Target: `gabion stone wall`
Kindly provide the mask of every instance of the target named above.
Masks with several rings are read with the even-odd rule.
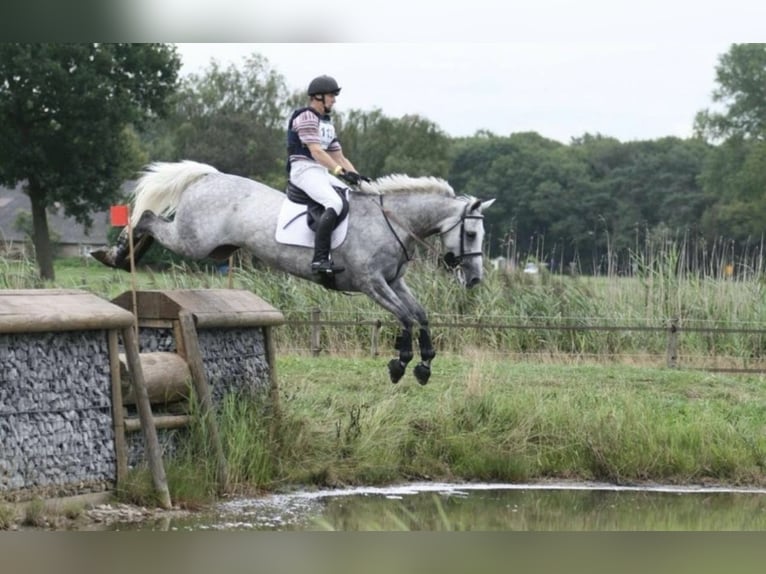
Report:
[[[267,397],[270,387],[270,368],[268,364],[263,330],[260,326],[251,328],[220,328],[198,329],[198,337],[203,363],[214,403],[220,405],[225,396],[232,393]],[[177,352],[172,329],[140,327],[139,332],[139,352]],[[127,434],[128,454],[128,464],[132,467],[144,459],[145,447],[141,431]],[[177,430],[158,429],[157,433],[164,455],[172,454],[183,431]]]
[[[203,362],[213,398],[217,403],[227,394],[232,392],[239,393],[259,394],[269,390],[269,366],[267,360],[263,328],[253,328],[199,329],[198,336]],[[177,352],[172,329],[158,329],[142,327],[139,332],[139,352]]]
[[[0,334],[0,496],[9,491],[24,490],[40,491],[54,496],[77,492],[105,490],[114,482],[116,471],[111,405],[110,373],[107,332],[103,330],[40,333]]]

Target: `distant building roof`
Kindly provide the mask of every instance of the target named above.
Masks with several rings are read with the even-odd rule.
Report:
[[[48,208],[48,223],[50,231],[56,234],[60,243],[65,244],[75,244],[106,245],[109,222],[109,211],[100,211],[92,214],[93,224],[87,234],[84,226],[76,222],[74,218],[64,216],[63,209]],[[25,212],[31,216],[31,201],[20,185],[14,189],[10,189],[0,186],[0,242],[22,242],[26,240],[25,233],[16,229],[16,223],[19,213]]]

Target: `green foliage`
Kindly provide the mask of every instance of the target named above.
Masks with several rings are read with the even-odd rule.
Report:
[[[91,214],[95,209],[108,207],[127,175],[135,170],[143,159],[128,128],[132,124],[140,126],[146,117],[164,113],[168,96],[175,88],[176,77],[180,64],[173,47],[160,44],[111,44],[107,43],[55,44],[30,44],[8,43],[0,45],[0,183],[12,187],[23,181],[31,202],[37,262],[43,279],[54,278],[45,208],[59,201],[69,216],[86,225],[91,225]]]
[[[13,506],[0,502],[0,531],[10,530],[15,523],[16,512]]]
[[[766,219],[766,142],[749,140],[737,136],[729,139],[715,148],[701,175],[706,196],[710,198],[709,205],[703,216],[703,228],[709,238],[718,233],[744,244],[749,240],[758,241],[762,236]]]
[[[697,180],[709,148],[701,141],[664,138],[656,141],[621,143],[611,138],[586,134],[566,146],[532,133],[522,133],[504,137],[483,133],[456,141],[450,180],[459,191],[498,199],[485,216],[490,253],[503,253],[508,260],[521,261],[529,254],[544,262],[554,260],[567,265],[578,260],[592,262],[587,270],[593,273],[626,266],[628,250],[656,229],[693,230],[708,203]]]
[[[719,63],[716,69],[716,81],[718,85],[713,94],[713,101],[723,106],[725,110],[721,112],[706,110],[699,112],[695,119],[695,126],[699,134],[714,139],[726,139],[735,136],[747,139],[763,140],[766,135],[766,43],[748,43],[746,44],[732,44],[728,52],[719,57]]]
[[[392,387],[376,360],[283,356],[279,362],[283,441],[279,456],[285,481],[322,485],[385,483],[403,477],[437,480],[484,480],[513,482],[558,477],[626,483],[645,481],[688,483],[710,480],[740,484],[763,484],[763,438],[757,421],[763,408],[757,399],[764,391],[762,381],[645,368],[543,365],[473,355],[469,357],[444,356],[438,360],[439,377],[423,388],[406,379]]]
[[[414,177],[423,176],[447,177],[450,164],[450,141],[447,135],[433,122],[417,115],[406,115],[400,118],[387,118],[379,109],[368,112],[352,110],[340,120],[339,138],[344,148],[344,152],[361,172],[370,177],[377,177],[394,173],[403,173]]]
[[[285,135],[287,90],[283,77],[271,68],[265,58],[256,53],[245,59],[241,67],[230,65],[224,69],[213,59],[202,75],[192,74],[184,78],[180,89],[173,101],[173,114],[149,128],[144,135],[153,160],[168,160],[191,159],[211,164],[221,171],[253,178],[279,188],[284,185],[285,155]]]
[[[707,237],[724,236],[733,238],[741,245],[761,239],[766,221],[766,106],[766,44],[732,44],[728,52],[720,57],[716,72],[717,87],[713,93],[713,102],[719,104],[721,111],[703,110],[697,114],[695,121],[696,132],[701,136],[720,143],[705,167],[701,177],[710,205],[704,214],[703,224]]]
[[[23,516],[22,520],[22,524],[26,526],[37,527],[44,527],[47,523],[46,509],[44,499],[37,497],[25,504]]]

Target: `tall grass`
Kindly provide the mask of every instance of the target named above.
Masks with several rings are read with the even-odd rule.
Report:
[[[517,271],[486,271],[484,283],[467,291],[431,259],[417,259],[411,263],[406,281],[429,313],[437,353],[460,353],[473,348],[508,357],[554,357],[562,354],[587,359],[621,356],[622,360],[663,364],[667,348],[667,330],[673,322],[681,329],[680,348],[681,364],[695,364],[709,358],[713,365],[746,367],[763,363],[766,341],[760,334],[731,332],[714,334],[694,330],[703,328],[760,329],[766,324],[766,304],[762,245],[756,246],[736,259],[728,242],[716,242],[707,251],[686,241],[659,237],[635,248],[630,254],[630,262],[622,276],[611,263],[605,275],[551,274],[544,269],[539,276],[529,276]],[[311,333],[310,320],[313,309],[320,309],[322,319],[344,324],[322,328],[320,347],[330,353],[369,354],[373,323],[381,321],[380,348],[387,353],[392,349],[399,327],[394,318],[363,295],[333,292],[275,270],[250,265],[237,268],[230,277],[209,269],[179,265],[162,272],[143,270],[137,276],[138,289],[211,288],[237,287],[254,292],[284,313],[289,323],[275,330],[277,346],[281,352],[310,352]],[[0,261],[2,288],[64,287],[85,289],[110,299],[132,287],[129,274],[86,261],[57,265],[57,282],[53,285],[41,284],[30,261]]]
[[[287,482],[327,485],[387,482],[401,477],[454,480],[523,481],[553,476],[624,483],[651,480],[682,483],[712,481],[762,485],[766,479],[766,439],[763,434],[765,385],[761,377],[746,379],[640,367],[568,366],[509,362],[480,355],[442,359],[429,386],[421,387],[408,381],[392,386],[382,366],[372,359],[353,359],[284,357],[280,362],[282,420],[280,424],[279,473]]]

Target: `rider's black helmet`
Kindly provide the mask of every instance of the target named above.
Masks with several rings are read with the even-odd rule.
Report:
[[[311,96],[330,93],[337,96],[340,93],[341,89],[338,85],[335,79],[327,75],[323,75],[315,78],[310,82],[308,89],[308,95]]]

